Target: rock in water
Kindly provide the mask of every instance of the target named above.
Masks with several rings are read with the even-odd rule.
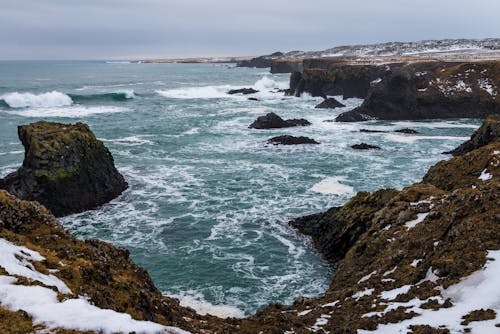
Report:
[[[282,128],[298,126],[304,126],[312,124],[304,119],[293,119],[285,120],[280,117],[274,113],[269,113],[264,116],[260,116],[248,128],[261,129]]]
[[[267,141],[269,144],[280,145],[278,144],[285,145],[289,145],[310,144],[318,144],[320,143],[311,138],[303,136],[296,137],[288,135],[284,135],[282,136],[273,137]]]
[[[345,107],[345,105],[339,102],[336,99],[332,98],[328,98],[326,99],[315,107],[315,108],[332,109],[341,107]]]
[[[242,89],[238,89],[230,90],[226,93],[232,95],[237,94],[241,94],[246,95],[258,93],[259,91],[252,88],[240,88]]]
[[[115,167],[113,158],[111,154],[101,141],[97,140],[87,125],[82,123],[68,124],[45,122],[39,122],[18,127],[18,135],[25,149],[25,157],[22,166],[15,172],[0,180],[0,188],[4,189],[21,199],[38,201],[49,209],[55,216],[62,216],[91,209],[108,202],[122,193],[129,186],[122,176]]]
[[[360,143],[362,144],[356,144],[351,146],[351,148],[359,150],[363,150],[374,149],[378,150],[381,149],[381,148],[377,146],[371,145],[364,143]]]
[[[471,137],[471,139],[465,142],[458,147],[451,151],[444,153],[447,154],[451,154],[454,156],[460,156],[473,150],[493,142],[499,140],[500,136],[500,115],[489,115],[485,120],[481,126]]]
[[[404,129],[399,129],[394,131],[394,132],[408,134],[418,134],[419,132],[415,130],[407,128],[402,128]]]

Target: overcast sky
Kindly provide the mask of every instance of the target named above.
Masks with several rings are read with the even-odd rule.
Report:
[[[0,0],[0,59],[99,59],[242,55],[259,55],[275,51],[306,50],[320,50],[339,45],[397,41],[412,41],[426,39],[500,37],[500,0],[349,0],[345,1],[329,0],[243,0],[20,0]]]

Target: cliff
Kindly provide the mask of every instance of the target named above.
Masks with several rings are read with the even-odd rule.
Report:
[[[128,187],[122,175],[115,168],[112,155],[102,142],[97,139],[88,126],[82,123],[70,124],[43,122],[38,122],[29,125],[19,126],[18,131],[19,138],[25,149],[25,156],[22,166],[15,172],[0,180],[0,189],[4,189],[22,199],[38,201],[48,208],[55,216],[61,216],[94,208],[108,202],[120,194]]]

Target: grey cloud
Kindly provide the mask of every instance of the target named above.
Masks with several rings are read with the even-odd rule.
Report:
[[[0,0],[0,59],[52,58],[81,59],[162,56],[168,57],[214,55],[256,55],[279,50],[285,51],[295,49],[323,49],[342,44],[353,44],[399,40],[403,41],[440,38],[471,38],[498,37],[500,22],[497,18],[500,7],[498,0],[440,0],[407,1],[403,0],[367,0],[333,1],[319,0],[312,2],[286,0],[262,0],[244,1],[216,0],[212,1],[192,0],[175,1],[169,0],[88,0],[84,1],[62,0]]]

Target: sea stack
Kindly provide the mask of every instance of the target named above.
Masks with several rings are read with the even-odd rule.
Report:
[[[26,200],[37,201],[45,206],[56,216],[62,216],[91,209],[106,203],[118,196],[129,186],[115,167],[112,155],[102,142],[97,139],[87,125],[79,122],[75,124],[66,124],[47,122],[39,122],[18,127],[18,135],[25,149],[25,156],[22,166],[15,172],[0,180],[0,188],[5,190],[18,197]]]

